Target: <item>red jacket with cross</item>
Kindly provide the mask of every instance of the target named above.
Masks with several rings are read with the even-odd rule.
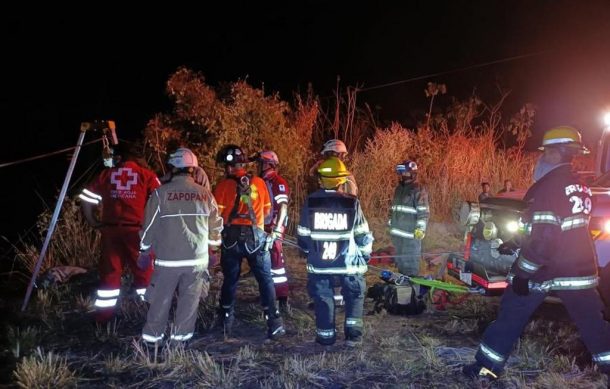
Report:
[[[101,201],[102,207],[101,223],[109,225],[141,225],[143,221],[146,202],[151,193],[161,185],[154,172],[131,161],[127,161],[119,166],[102,171],[94,181],[84,189],[80,196],[82,200],[98,205]]]

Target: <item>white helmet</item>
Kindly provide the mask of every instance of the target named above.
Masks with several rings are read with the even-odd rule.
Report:
[[[168,159],[168,164],[176,168],[181,168],[198,167],[198,163],[197,158],[191,150],[187,148],[178,148],[174,153],[170,154],[169,161]]]
[[[347,154],[347,149],[345,145],[341,140],[336,139],[332,139],[324,143],[324,145],[321,154],[325,154],[327,152],[331,152]]]
[[[258,161],[268,163],[273,165],[277,165],[279,164],[279,160],[277,155],[274,151],[264,150],[266,151],[261,151],[258,156]]]

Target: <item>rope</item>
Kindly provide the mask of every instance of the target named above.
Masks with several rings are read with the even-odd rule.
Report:
[[[292,247],[294,247],[302,251],[303,251],[298,244],[295,238],[289,236],[285,234],[284,238],[277,238]],[[372,259],[395,258],[401,258],[412,257],[412,255],[374,255],[369,257]],[[421,254],[422,256],[431,255],[442,255],[455,254],[458,252],[452,251],[447,251],[445,252],[422,252]]]
[[[549,52],[551,50],[545,50],[537,52],[531,53],[510,57],[500,59],[491,61],[468,66],[430,74],[414,77],[407,79],[381,84],[365,88],[353,88],[358,92],[362,92],[371,90],[384,88],[387,87],[420,80],[464,71],[483,67],[496,64],[518,60],[525,58],[536,56]]]
[[[71,147],[51,152],[31,157],[10,162],[0,164],[0,168],[6,167],[23,163],[44,158],[52,156],[74,150],[78,147],[76,146]],[[101,141],[101,139],[97,139],[84,143],[83,146],[84,146],[99,142]]]

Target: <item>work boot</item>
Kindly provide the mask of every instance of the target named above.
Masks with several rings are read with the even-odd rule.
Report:
[[[219,315],[217,325],[218,327],[222,327],[226,338],[232,336],[232,331],[235,319],[234,316],[234,312],[232,308],[228,309],[220,307],[219,310]]]
[[[223,318],[223,325],[225,336],[229,337],[232,335],[232,331],[234,322],[234,316],[233,312],[225,312]]]
[[[279,297],[278,300],[279,309],[281,313],[285,315],[289,315],[291,312],[291,307],[288,301],[288,297]]]
[[[345,345],[348,347],[358,347],[362,345],[362,336],[348,336],[347,338],[346,336]]]
[[[283,321],[278,310],[274,314],[270,315],[266,312],[265,316],[267,320],[268,332],[268,338],[274,340],[286,334],[286,331],[283,324]]]
[[[495,372],[485,367],[478,362],[474,362],[474,363],[464,366],[462,370],[463,374],[470,378],[475,378],[484,380],[491,381],[498,379],[499,372],[495,371]]]

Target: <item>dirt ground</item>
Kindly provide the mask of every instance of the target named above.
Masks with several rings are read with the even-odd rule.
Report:
[[[350,348],[343,344],[342,331],[343,309],[337,309],[338,342],[333,346],[319,346],[314,341],[314,312],[308,306],[304,260],[299,257],[294,249],[286,248],[287,266],[291,284],[291,313],[285,316],[287,335],[276,341],[266,340],[265,323],[260,309],[257,286],[253,277],[243,277],[239,282],[236,315],[238,323],[231,338],[225,338],[222,329],[214,326],[221,275],[215,274],[209,295],[201,304],[196,335],[186,348],[165,347],[154,352],[143,347],[139,337],[145,318],[146,306],[131,296],[124,297],[116,320],[107,326],[95,325],[88,313],[96,278],[82,277],[70,283],[37,292],[25,313],[18,312],[22,289],[5,281],[2,285],[3,334],[0,339],[0,383],[12,387],[115,387],[144,388],[200,387],[289,388],[311,387],[328,388],[366,388],[399,387],[409,388],[484,387],[488,384],[463,378],[460,366],[471,361],[484,327],[494,319],[499,297],[474,296],[457,305],[449,305],[447,310],[440,311],[430,304],[425,312],[416,316],[394,316],[383,312],[372,315],[373,301],[367,298],[365,305],[365,337],[362,347]],[[587,363],[590,358],[559,305],[544,308],[536,315],[510,361],[506,376],[490,387],[603,387],[603,378]],[[367,275],[368,287],[379,281],[377,272],[371,269]]]

